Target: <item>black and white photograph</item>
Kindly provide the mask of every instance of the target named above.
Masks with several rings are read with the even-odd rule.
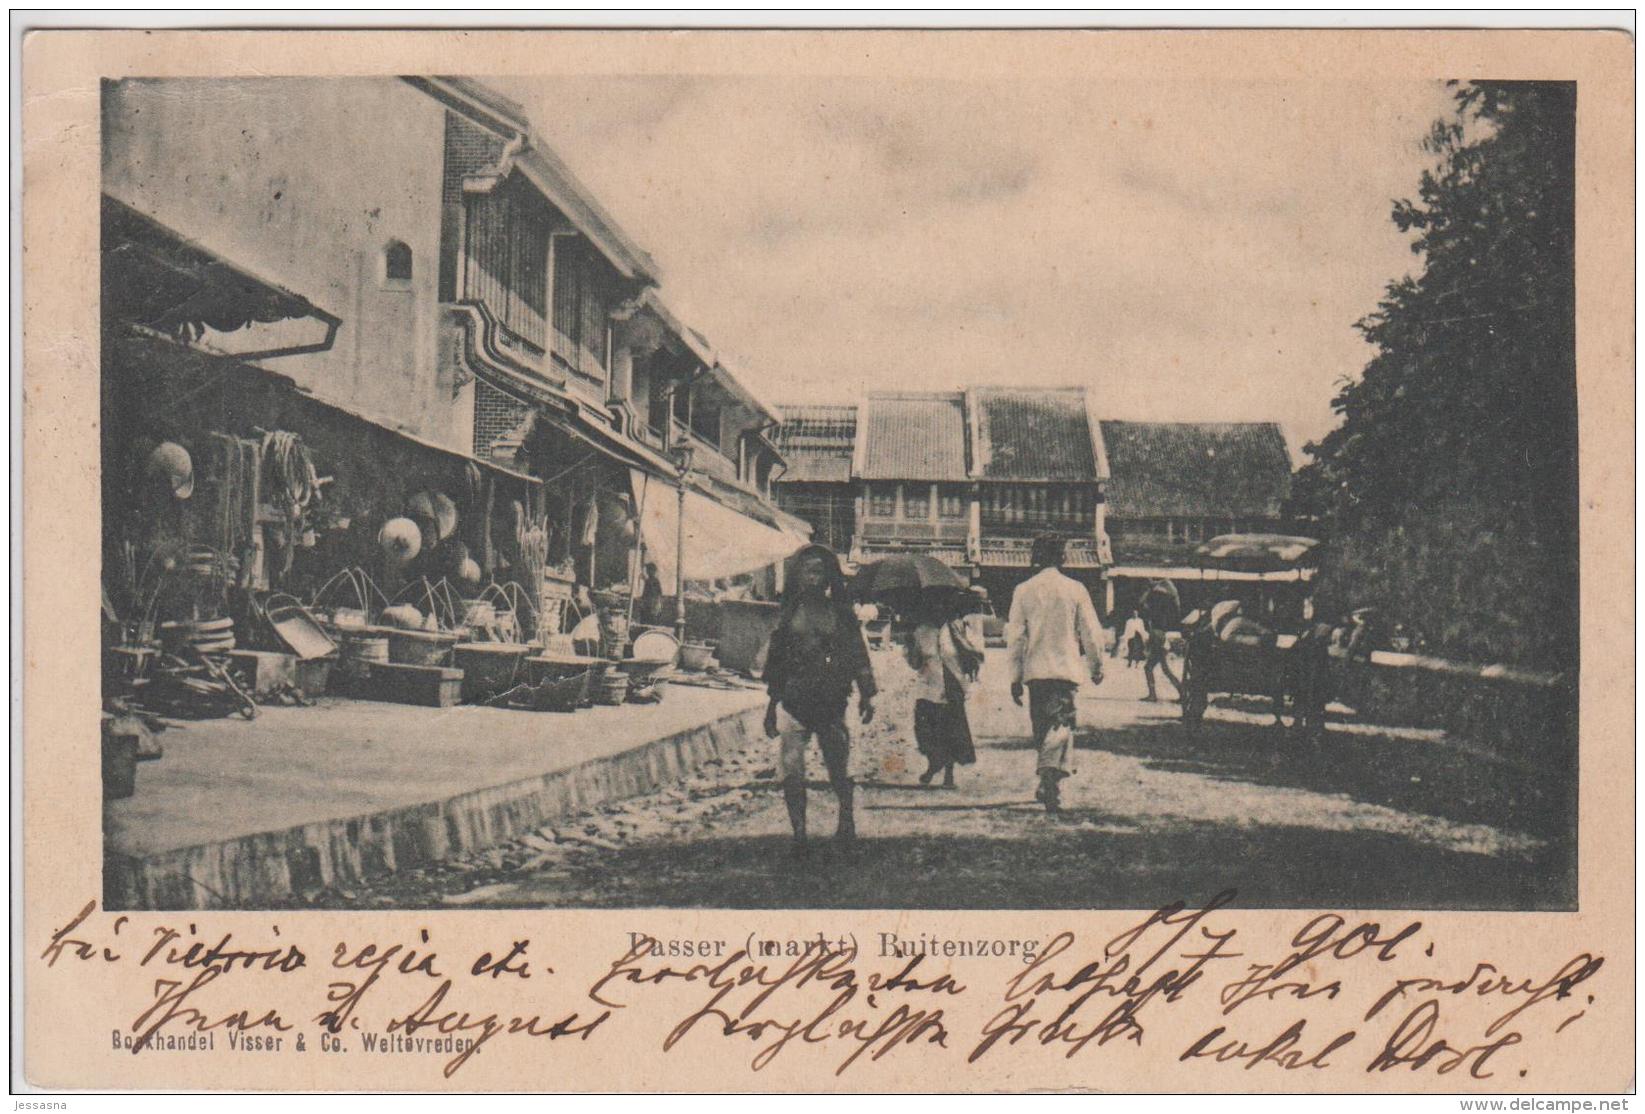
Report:
[[[100,715],[104,910],[810,909],[949,910],[1153,909],[1230,890],[1233,909],[1577,910],[1580,642],[1580,573],[1576,281],[1578,81],[1529,80],[1110,78],[1075,68],[957,78],[790,73],[438,76],[109,77],[101,84],[99,297],[101,665]]]

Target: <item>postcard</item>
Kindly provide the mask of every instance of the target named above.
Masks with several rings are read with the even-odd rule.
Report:
[[[23,42],[21,931],[22,1081],[35,1088],[290,1091],[1627,1092],[1634,1086],[1633,41],[1606,31],[45,31]]]

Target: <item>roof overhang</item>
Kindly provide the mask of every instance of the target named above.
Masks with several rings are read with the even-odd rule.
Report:
[[[764,400],[737,375],[721,362],[717,362],[710,370],[710,378],[718,384],[741,403],[770,425],[780,424],[781,418],[775,407]]]
[[[401,79],[509,143],[502,163],[493,171],[498,180],[517,169],[583,234],[623,277],[647,286],[660,282],[658,267],[648,254],[633,241],[559,157],[534,135],[522,110],[482,84],[460,77],[405,76]]]
[[[314,305],[310,300],[231,262],[118,199],[106,194],[102,195],[102,312],[106,318],[123,321],[192,343],[199,342],[206,333],[233,333],[256,326],[311,319],[323,330],[315,339],[226,353],[240,360],[252,360],[325,351],[332,347],[342,319]]]
[[[648,350],[665,344],[687,355],[705,368],[713,368],[718,362],[718,357],[705,338],[684,324],[672,311],[653,288],[648,288],[637,298],[619,308],[615,316],[628,323],[628,328],[636,343]]]

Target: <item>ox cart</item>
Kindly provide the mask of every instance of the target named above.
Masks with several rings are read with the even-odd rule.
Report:
[[[1219,694],[1261,696],[1270,699],[1276,725],[1281,725],[1288,706],[1296,729],[1314,732],[1322,731],[1329,686],[1329,629],[1319,625],[1299,635],[1274,632],[1241,615],[1238,601],[1225,601],[1207,609],[1191,613],[1183,622],[1185,653],[1181,700],[1184,725],[1190,730],[1197,729],[1213,696]]]
[[[1296,729],[1314,732],[1322,730],[1328,694],[1330,630],[1322,625],[1308,626],[1298,634],[1278,631],[1246,613],[1242,601],[1228,599],[1189,613],[1182,622],[1185,653],[1181,697],[1182,718],[1190,732],[1197,729],[1213,696],[1220,694],[1258,696],[1270,699],[1276,725],[1283,725],[1283,713],[1289,708]],[[1199,552],[1203,563],[1230,578],[1301,578],[1301,569],[1315,543],[1310,539],[1265,535],[1229,535],[1209,541]]]

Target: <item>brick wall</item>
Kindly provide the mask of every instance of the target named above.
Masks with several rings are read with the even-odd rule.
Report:
[[[530,412],[530,406],[517,401],[483,381],[476,381],[475,386],[474,423],[474,454],[482,458],[493,459],[492,446],[496,439],[518,433]]]
[[[448,203],[461,203],[463,198],[462,183],[465,177],[495,166],[503,152],[504,144],[501,139],[464,119],[455,113],[446,112],[443,200]]]
[[[460,231],[464,216],[464,198],[462,186],[465,177],[495,166],[504,151],[504,141],[448,110],[445,117],[438,292],[441,301],[453,301],[456,296]]]

